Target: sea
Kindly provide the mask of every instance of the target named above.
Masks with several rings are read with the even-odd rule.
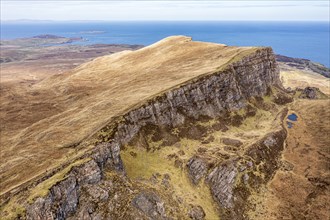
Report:
[[[67,37],[83,37],[85,41],[76,42],[73,44],[130,44],[149,45],[168,36],[175,35],[182,35],[191,36],[193,40],[220,43],[233,46],[268,46],[272,47],[275,53],[291,57],[308,59],[330,67],[330,50],[329,43],[330,39],[329,32],[330,22],[307,22],[303,21],[295,22],[245,21],[157,21],[152,22],[148,21],[94,22],[73,22],[1,22],[1,39],[10,39],[28,37],[44,34],[49,34]]]

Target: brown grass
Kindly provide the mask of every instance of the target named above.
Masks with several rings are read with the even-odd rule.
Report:
[[[329,165],[330,152],[329,151],[330,141],[329,137],[330,131],[330,99],[324,100],[299,100],[292,104],[289,114],[293,112],[298,115],[298,121],[294,122],[294,127],[288,130],[287,145],[283,153],[282,160],[290,164],[292,169],[286,170],[282,168],[276,174],[268,186],[262,190],[260,194],[252,197],[257,206],[254,213],[250,213],[250,217],[254,219],[330,219],[330,214],[329,210],[330,202],[330,193],[329,184],[330,180]]]
[[[280,75],[282,82],[285,87],[291,87],[292,89],[297,88],[304,88],[308,86],[315,87],[319,88],[324,94],[330,95],[330,79],[323,76],[317,73],[304,70],[295,69],[291,68],[292,69],[281,71]]]

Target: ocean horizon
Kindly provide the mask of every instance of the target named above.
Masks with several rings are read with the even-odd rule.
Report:
[[[86,41],[74,42],[74,44],[137,44],[146,46],[172,35],[184,35],[192,37],[195,41],[202,41],[226,44],[232,46],[268,46],[272,47],[275,53],[291,57],[308,59],[322,64],[328,67],[330,66],[330,60],[329,53],[330,49],[329,42],[329,22],[303,21],[296,22],[290,21],[118,21],[114,22],[98,21],[83,22],[77,21],[55,22],[46,21],[42,22],[1,22],[1,40],[29,37],[44,34],[49,34],[67,37],[82,37]]]

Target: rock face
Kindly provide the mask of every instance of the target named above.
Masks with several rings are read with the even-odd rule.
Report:
[[[205,213],[202,207],[200,206],[194,206],[189,210],[189,214],[188,212],[190,218],[194,220],[201,220],[205,219]]]
[[[265,48],[257,51],[252,55],[245,57],[241,60],[236,62],[223,70],[207,76],[201,77],[169,91],[151,100],[147,103],[136,109],[131,111],[124,115],[122,121],[117,124],[115,134],[109,133],[109,136],[104,135],[102,139],[112,140],[110,144],[115,145],[117,144],[122,145],[128,143],[139,131],[142,127],[147,125],[166,126],[174,127],[183,123],[188,118],[197,119],[202,116],[207,116],[212,118],[220,116],[229,111],[241,109],[245,106],[248,99],[255,96],[262,96],[267,93],[267,89],[271,86],[280,85],[278,70],[274,57],[270,48]],[[103,134],[108,132],[109,126],[102,129]]]
[[[146,125],[175,127],[182,124],[188,119],[197,119],[203,116],[215,118],[233,110],[245,108],[248,98],[265,95],[270,86],[280,86],[278,70],[271,48],[262,48],[221,70],[212,74],[197,78],[167,92],[153,99],[141,106],[125,114],[121,119],[114,123],[106,126],[98,133],[99,143],[91,155],[91,161],[71,170],[65,179],[59,182],[51,188],[48,195],[44,198],[39,198],[31,205],[27,207],[26,218],[31,219],[63,219],[77,215],[82,218],[91,219],[94,214],[96,219],[100,218],[95,210],[80,207],[90,207],[82,201],[82,189],[89,191],[96,200],[108,200],[108,195],[100,185],[103,180],[104,170],[111,170],[124,174],[124,168],[120,156],[120,147],[128,143]],[[214,198],[223,210],[230,209],[228,216],[238,219],[242,218],[242,211],[237,208],[235,200],[241,196],[235,193],[237,188],[235,184],[239,173],[239,160],[234,160],[228,163],[219,165],[213,169],[207,178]],[[166,219],[163,203],[157,195],[141,193],[132,200],[132,204],[149,218],[154,219]],[[193,158],[188,162],[189,172],[193,181],[196,185],[207,173],[206,166],[199,158]],[[275,140],[266,140],[260,148],[266,147],[260,150],[266,155],[260,155],[252,149],[248,154],[259,163],[273,153],[273,149],[276,150],[281,143]],[[197,208],[189,214],[192,219],[203,219],[202,211]],[[269,166],[263,165],[265,169],[271,171],[276,164],[275,160]],[[95,188],[91,192],[91,188],[95,184]],[[241,144],[235,141],[235,145]],[[114,209],[106,208],[110,211]]]
[[[214,169],[211,172],[208,176],[207,179],[211,187],[212,195],[214,196],[215,200],[219,202],[221,206],[227,209],[233,208],[234,204],[233,199],[234,201],[234,190],[236,177],[238,173],[238,171],[235,165],[236,165],[234,161],[231,161],[224,164],[222,164],[218,166]]]
[[[189,160],[187,165],[189,176],[192,181],[194,184],[198,184],[202,177],[203,177],[207,174],[208,168],[206,162],[201,158],[195,156]]]
[[[78,167],[74,167],[66,179],[58,183],[51,188],[49,194],[44,198],[38,198],[31,206],[27,208],[27,219],[35,220],[54,219],[64,219],[75,212],[78,206],[80,186],[85,185],[95,184],[101,180],[101,170],[97,165],[94,160],[92,160]]]
[[[305,87],[307,88],[303,89],[299,97],[300,98],[312,99],[316,99],[318,98],[318,94],[321,93],[319,89],[315,87]]]
[[[122,172],[124,171],[124,169],[122,161],[120,157],[120,145],[115,143],[109,144],[111,143],[101,143],[96,146],[93,152],[92,157],[98,165],[102,171],[105,168],[113,169],[117,171]]]
[[[165,211],[164,204],[161,200],[157,195],[153,193],[148,192],[146,193],[141,193],[134,198],[132,202],[134,206],[144,213],[151,219],[166,219],[166,215]]]
[[[249,195],[249,191],[247,188],[257,189],[261,183],[266,183],[271,177],[280,165],[279,157],[284,144],[286,134],[285,130],[281,130],[270,134],[263,139],[250,147],[242,158],[234,158],[220,164],[211,171],[207,177],[207,180],[210,186],[213,197],[219,204],[221,208],[221,219],[245,219],[244,210],[247,204],[247,199]],[[263,177],[259,177],[260,170],[263,174]]]

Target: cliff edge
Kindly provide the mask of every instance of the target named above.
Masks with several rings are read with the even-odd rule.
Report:
[[[249,195],[248,189],[255,190],[270,179],[278,165],[279,153],[283,148],[286,133],[281,125],[282,105],[291,101],[282,91],[277,64],[271,48],[235,47],[212,43],[194,42],[188,37],[176,36],[167,38],[150,46],[134,51],[126,51],[98,58],[80,66],[70,72],[49,78],[34,86],[33,91],[39,94],[47,92],[60,112],[44,118],[27,127],[17,131],[17,135],[12,136],[6,135],[1,144],[5,146],[1,160],[2,217],[11,218],[16,215],[29,219],[103,218],[130,219],[137,217],[144,219],[170,219],[170,217],[200,219],[213,216],[240,219],[245,219],[244,203]],[[161,150],[179,149],[185,140],[199,140],[202,144],[217,143],[220,148],[228,147],[231,152],[228,156],[220,149],[210,146],[205,150],[193,147],[189,150],[182,148],[181,156],[168,154],[169,160],[175,159],[173,174],[153,172],[147,183],[143,175],[136,179],[131,171],[133,161],[141,155],[134,150],[141,148],[147,152],[159,153],[155,157],[159,157]],[[263,116],[270,114],[276,118],[274,122],[261,128],[260,132],[238,140],[230,133],[250,118],[254,127],[259,123],[256,119],[258,112]],[[187,178],[190,182],[182,184],[197,192],[195,199],[188,196],[172,182],[174,177]],[[202,194],[209,195],[208,204],[200,205],[197,200]],[[159,177],[165,189],[157,190],[157,184]],[[13,151],[22,156],[20,160],[14,160]],[[202,191],[197,190],[194,185],[198,185],[203,179]],[[264,102],[263,96],[271,97],[271,103]],[[127,160],[127,152],[133,157]],[[124,149],[134,149],[130,153]],[[152,168],[154,161],[149,161]],[[181,176],[176,176],[181,169]],[[191,142],[190,147],[197,144]],[[136,166],[142,161],[136,161]]]

